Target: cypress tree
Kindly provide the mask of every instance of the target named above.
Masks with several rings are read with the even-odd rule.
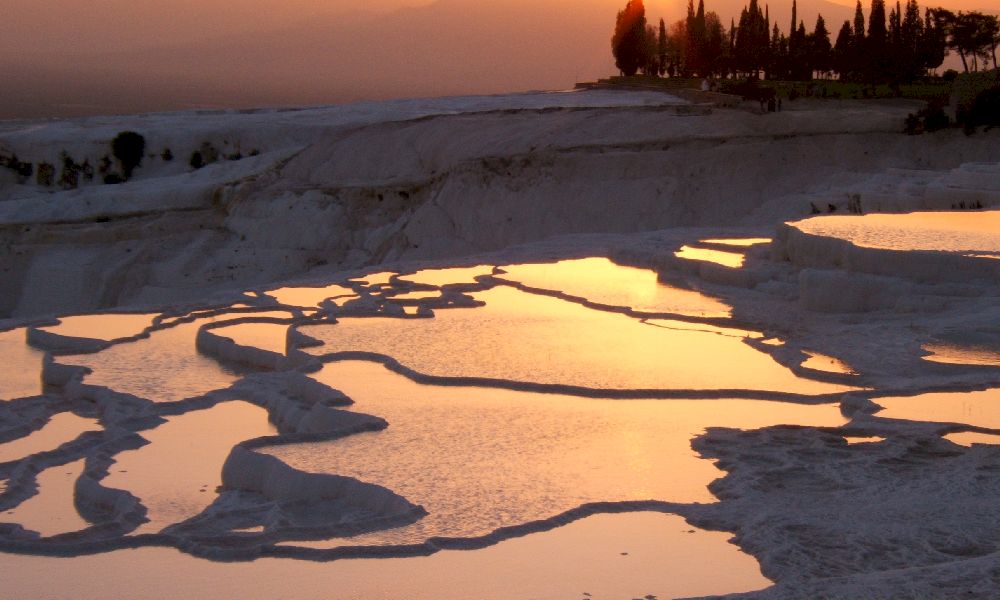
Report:
[[[800,21],[798,26],[789,38],[789,59],[791,71],[791,78],[794,80],[805,81],[811,78],[811,68],[809,61],[808,40],[804,22]]]
[[[945,57],[947,40],[944,28],[933,19],[931,11],[926,9],[923,33],[919,42],[918,61],[922,69],[934,70],[942,64]]]
[[[697,11],[692,21],[693,26],[689,28],[689,53],[691,61],[691,69],[699,76],[706,76],[709,70],[707,29],[704,4],[704,0],[699,0]]]
[[[869,41],[869,47],[874,50],[879,50],[885,47],[887,40],[886,17],[884,0],[872,0],[869,20],[867,38]]]
[[[792,7],[790,28],[789,31],[789,50],[790,54],[795,52],[797,42],[795,34],[797,26],[797,5],[796,0],[793,0]]]
[[[905,13],[900,25],[900,59],[903,64],[903,74],[905,80],[910,81],[922,74],[923,70],[923,61],[921,57],[921,45],[924,34],[924,25],[920,15],[919,7],[916,0],[908,0],[905,9]]]
[[[869,83],[885,80],[892,67],[892,58],[889,54],[886,25],[886,17],[884,0],[872,0],[864,54],[861,58]]]
[[[860,0],[857,0],[854,19],[853,36],[856,41],[860,43],[865,39],[865,21]]]
[[[770,60],[768,70],[768,76],[773,79],[788,78],[788,73],[787,57],[788,51],[788,39],[781,33],[777,21],[773,24],[770,42]]]
[[[666,29],[664,20],[661,18],[659,22],[659,29],[658,36],[657,51],[659,62],[659,70],[658,74],[662,77],[666,73],[667,63],[667,54],[668,50]]]
[[[726,38],[725,29],[717,13],[713,12],[708,12],[705,16],[706,38],[705,53],[706,69],[708,74],[714,74],[724,71],[724,58],[726,47]]]
[[[820,13],[817,18],[814,31],[809,40],[810,58],[809,60],[811,69],[822,74],[827,73],[832,67],[832,50],[828,31],[825,25],[825,21]]]
[[[849,80],[852,67],[853,39],[853,30],[849,21],[845,20],[837,36],[833,51],[833,68],[838,74],[841,80]]]
[[[629,0],[624,9],[618,12],[616,20],[616,27],[611,41],[612,49],[616,65],[625,76],[632,76],[646,63],[645,56],[646,21],[643,0]]]

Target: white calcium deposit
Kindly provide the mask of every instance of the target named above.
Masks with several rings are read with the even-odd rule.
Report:
[[[760,598],[992,597],[1000,593],[1000,530],[995,499],[1000,491],[1000,432],[994,414],[1000,395],[1000,241],[997,237],[1000,133],[903,135],[904,104],[800,103],[777,115],[694,106],[658,93],[576,92],[406,101],[294,110],[215,111],[0,124],[0,151],[33,162],[56,162],[61,151],[96,165],[117,132],[133,129],[146,137],[148,155],[129,183],[64,190],[0,175],[0,568],[10,597],[140,596],[140,582],[158,581],[152,597],[395,596],[429,597],[653,597],[741,593]],[[233,157],[195,170],[187,160],[204,142]],[[671,513],[670,521],[671,533],[656,533],[648,513]],[[732,577],[695,577],[699,565],[714,565]],[[677,550],[656,551],[653,536]]]

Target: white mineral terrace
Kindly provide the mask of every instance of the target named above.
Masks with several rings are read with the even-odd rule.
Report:
[[[592,258],[546,263],[501,264],[360,277],[320,287],[283,288],[238,306],[154,319],[154,315],[77,316],[44,329],[61,337],[119,340],[109,347],[55,358],[59,365],[84,365],[74,391],[54,374],[46,377],[67,397],[96,403],[107,432],[96,421],[61,411],[37,431],[0,445],[6,475],[18,478],[17,461],[46,456],[57,461],[32,479],[38,493],[8,483],[2,497],[25,496],[4,513],[30,537],[10,537],[4,548],[78,555],[76,566],[108,559],[85,556],[93,551],[164,543],[188,548],[197,535],[198,555],[230,559],[263,555],[311,558],[387,555],[383,561],[340,560],[323,578],[344,577],[346,591],[441,596],[441,582],[418,574],[425,569],[482,569],[481,578],[457,578],[444,596],[488,595],[492,579],[532,559],[536,573],[563,573],[560,577],[528,576],[521,585],[527,594],[609,589],[685,595],[753,590],[768,585],[748,556],[727,549],[724,539],[658,513],[675,512],[695,522],[720,523],[707,508],[726,505],[709,485],[726,474],[690,444],[713,427],[763,430],[780,425],[843,431],[840,444],[861,449],[885,444],[905,422],[940,423],[939,436],[962,447],[1000,442],[996,391],[873,398],[882,410],[850,420],[855,401],[840,400],[845,392],[872,394],[841,358],[799,347],[800,377],[785,367],[789,342],[734,325],[730,305],[716,297],[659,282],[656,272]],[[100,501],[91,483],[74,491],[74,481],[92,477],[106,493],[120,490],[142,510],[138,521],[112,510],[103,517],[124,525],[120,537],[90,531]],[[306,379],[253,379],[261,355],[283,357],[286,367],[330,360]],[[164,559],[156,578],[200,560],[145,549],[111,552]],[[40,365],[23,329],[5,335],[10,352]],[[729,564],[726,578],[708,577],[670,557],[679,551],[698,564]],[[310,572],[311,566],[270,559],[251,579],[260,583],[271,569]],[[111,455],[105,474],[84,472],[85,457]],[[38,568],[50,559],[3,556],[2,565]],[[326,307],[319,313],[270,310],[273,299],[287,306]],[[837,383],[809,380],[810,371],[850,378]],[[115,440],[133,427],[143,441],[122,446]],[[25,396],[16,378],[4,386],[7,397]],[[554,564],[542,557],[578,538]],[[101,436],[101,444],[72,449],[89,435]],[[34,344],[65,347],[58,339],[36,338]],[[365,581],[372,567],[385,576]],[[296,440],[308,430],[321,438]],[[264,584],[248,595],[264,598]],[[430,558],[401,558],[436,551]],[[487,547],[471,553],[448,549]],[[405,588],[388,584],[404,576]]]
[[[772,116],[694,107],[665,96],[622,92],[417,101],[298,111],[164,115],[0,126],[0,141],[35,161],[65,148],[79,157],[98,151],[126,123],[181,156],[211,136],[260,146],[261,155],[199,169],[151,159],[128,184],[60,191],[0,179],[5,285],[0,292],[0,596],[15,598],[530,598],[631,599],[743,594],[755,598],[995,597],[1000,535],[1000,271],[996,189],[1000,165],[977,162],[996,154],[997,131],[928,138],[898,134],[907,106],[846,103],[839,110],[803,107]]]
[[[967,211],[951,213],[931,212],[916,212],[902,215],[892,214],[870,214],[862,216],[829,216],[817,217],[794,223],[795,227],[809,234],[842,239],[863,247],[904,251],[927,250],[961,253],[970,256],[982,255],[996,257],[1000,256],[995,249],[1000,246],[1000,211]]]

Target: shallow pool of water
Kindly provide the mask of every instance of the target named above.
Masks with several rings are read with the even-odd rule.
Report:
[[[61,317],[58,325],[43,328],[44,330],[64,336],[108,340],[135,336],[151,325],[156,314],[119,314],[109,313],[107,314]]]
[[[443,376],[483,377],[516,381],[611,389],[736,389],[769,390],[815,394],[843,391],[845,387],[799,378],[768,356],[733,337],[703,330],[707,327],[678,322],[676,327],[664,327],[665,321],[648,324],[627,316],[589,309],[571,302],[503,287],[471,295],[487,304],[480,308],[438,310],[434,319],[404,320],[389,318],[343,318],[339,323],[303,327],[302,332],[326,342],[324,346],[309,350],[318,354],[340,351],[359,350],[386,354],[421,373]]]
[[[7,400],[38,395],[42,390],[40,371],[44,353],[27,345],[25,328],[20,328],[0,333],[0,381],[0,400]]]
[[[875,402],[885,408],[875,414],[881,417],[922,421],[962,423],[987,428],[1000,428],[1000,388],[983,391],[963,393],[933,393],[910,397],[886,398],[875,398]]]
[[[494,267],[490,265],[479,265],[471,267],[464,267],[420,270],[412,274],[401,275],[400,279],[411,282],[428,285],[441,286],[449,284],[476,284],[475,276],[490,275]]]
[[[969,254],[994,254],[1000,250],[1000,211],[957,211],[953,212],[917,212],[906,214],[869,214],[861,216],[821,216],[791,223],[795,227],[806,233],[828,237],[842,238],[862,247],[908,251],[921,250],[936,250]]]
[[[959,445],[969,447],[975,444],[994,445],[1000,444],[1000,435],[996,434],[990,434],[974,432],[961,432],[944,435],[945,438]]]
[[[417,291],[399,294],[395,294],[389,297],[395,300],[423,300],[433,298],[439,298],[442,296],[442,292],[438,290],[430,290],[426,291]]]
[[[232,448],[239,442],[276,433],[263,408],[241,401],[218,404],[212,408],[167,418],[167,422],[151,430],[139,433],[151,443],[138,449],[119,454],[102,483],[107,487],[127,490],[139,498],[147,509],[149,522],[139,528],[136,533],[155,532],[167,526],[194,517],[217,498],[216,488],[221,485],[221,469]]]
[[[347,393],[356,403],[351,409],[385,418],[390,424],[385,431],[361,434],[330,442],[271,447],[267,452],[302,470],[346,475],[384,486],[425,507],[430,514],[411,526],[350,539],[350,544],[417,542],[434,535],[471,536],[486,534],[499,527],[548,518],[586,502],[653,499],[683,502],[713,502],[706,485],[723,474],[710,461],[699,458],[690,447],[691,440],[709,426],[755,428],[778,424],[836,426],[846,422],[836,405],[807,406],[787,403],[740,400],[604,400],[479,388],[419,385],[376,364],[352,361],[327,365],[315,378]]]
[[[762,244],[770,243],[773,239],[769,238],[714,238],[712,239],[704,239],[699,243],[715,244],[720,245],[741,247],[745,247]]]
[[[659,282],[655,271],[618,265],[605,258],[587,258],[547,264],[508,265],[503,267],[506,273],[498,276],[504,279],[516,281],[530,287],[564,292],[570,296],[581,297],[596,303],[614,306],[628,307],[641,312],[655,312],[707,317],[729,317],[732,307],[719,300],[695,291],[667,285]]]
[[[349,281],[361,282],[368,286],[373,286],[388,285],[391,278],[398,274],[394,272],[377,272],[379,273],[374,273],[361,277],[354,278]]]
[[[102,428],[95,419],[83,418],[68,412],[63,412],[52,416],[48,422],[40,429],[26,436],[0,445],[0,463],[23,458],[39,452],[54,450],[63,444],[73,440],[83,433],[89,431],[97,431]]]
[[[38,493],[15,508],[0,515],[0,521],[18,523],[28,530],[35,531],[45,537],[86,529],[90,524],[79,515],[73,503],[75,482],[83,472],[85,460],[81,459],[74,462],[45,469],[37,475]]]
[[[268,295],[276,299],[279,303],[291,306],[311,307],[316,306],[327,299],[335,299],[338,303],[343,300],[355,297],[355,292],[350,288],[339,285],[332,285],[324,287],[293,287],[281,288],[264,292]]]
[[[804,351],[808,358],[800,366],[820,371],[843,374],[855,374],[854,370],[851,366],[837,358],[811,351]]]
[[[205,323],[252,316],[286,318],[290,313],[279,311],[256,313],[233,313],[204,318],[170,328],[152,332],[149,338],[116,345],[97,353],[59,357],[58,363],[87,366],[94,371],[84,379],[86,383],[103,386],[158,402],[175,401],[197,396],[230,386],[238,378],[235,373],[212,358],[199,353],[196,347],[196,336],[199,327]],[[267,338],[271,340],[284,346],[284,335]]]
[[[745,255],[736,251],[732,252],[701,248],[697,248],[690,246],[684,246],[678,251],[674,253],[676,257],[687,260],[710,262],[729,268],[739,268],[743,266],[745,259]]]
[[[210,333],[229,338],[239,345],[249,347],[254,347],[278,353],[284,355],[286,351],[286,338],[289,325],[272,323],[244,323],[212,329]]]
[[[969,346],[964,346],[942,343],[926,344],[922,348],[931,354],[922,358],[927,361],[948,364],[960,364],[990,366],[1000,366],[1000,353],[993,349]]]
[[[673,598],[753,591],[770,585],[754,560],[727,541],[729,534],[695,529],[676,516],[654,513],[595,515],[557,529],[506,541],[485,549],[473,551],[444,551],[428,557],[336,561],[332,564],[262,558],[251,563],[212,563],[168,549],[148,548],[67,559],[0,554],[5,592],[16,598],[44,597],[62,600],[105,597],[270,599],[275,598],[405,598],[435,600],[550,598]]]

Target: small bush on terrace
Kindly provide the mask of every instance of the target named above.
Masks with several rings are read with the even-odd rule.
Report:
[[[119,133],[112,142],[112,148],[113,154],[120,164],[122,169],[124,181],[130,179],[135,168],[140,166],[145,150],[146,143],[143,136],[133,131],[125,131]]]

